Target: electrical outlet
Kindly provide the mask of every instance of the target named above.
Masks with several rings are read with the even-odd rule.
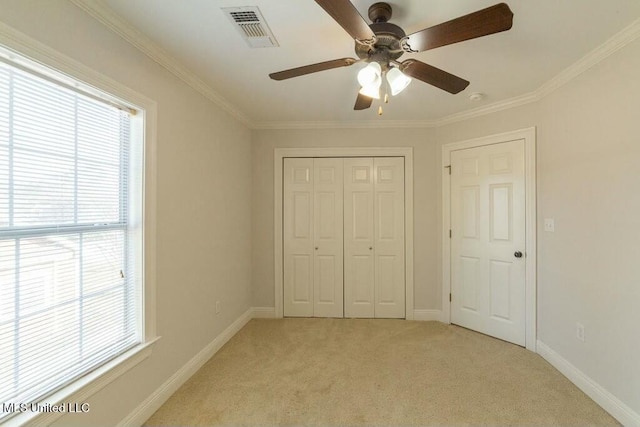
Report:
[[[220,301],[216,301],[215,306],[215,313],[218,314],[220,313]]]
[[[584,342],[585,340],[585,330],[584,325],[583,325],[580,323],[576,323],[576,338],[580,341]]]
[[[549,232],[553,232],[555,231],[555,227],[554,220],[553,218],[545,218],[544,221],[544,231]]]

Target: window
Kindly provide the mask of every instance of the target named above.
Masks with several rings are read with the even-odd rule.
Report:
[[[3,59],[0,63],[0,400],[3,404],[0,420],[10,416],[16,410],[8,404],[32,403],[61,388],[143,342],[141,263],[141,167],[139,163],[141,144],[132,143],[132,112],[126,108],[119,108],[107,98],[103,100],[93,91],[85,93],[67,83]]]

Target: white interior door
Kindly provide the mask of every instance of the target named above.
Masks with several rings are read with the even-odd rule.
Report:
[[[314,252],[314,317],[343,317],[343,158],[315,158],[314,163]]]
[[[404,245],[405,232],[404,221],[404,158],[379,157],[374,159],[374,223],[375,287],[375,318],[405,318],[405,268]]]
[[[284,162],[283,181],[283,214],[284,218],[283,229],[284,259],[284,287],[283,291],[284,301],[284,316],[312,317],[314,313],[314,268],[313,257],[314,249],[313,226],[313,201],[314,197],[313,182],[314,175],[312,158],[285,158]]]
[[[368,318],[373,318],[375,314],[374,267],[374,177],[373,158],[345,158],[344,163],[344,244],[345,260],[344,279],[345,317]]]
[[[513,141],[451,152],[451,322],[520,345],[525,345],[526,330],[525,259],[525,195],[524,140]]]

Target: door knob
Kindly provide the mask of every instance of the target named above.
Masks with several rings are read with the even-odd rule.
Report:
[[[370,245],[369,250],[373,250],[373,247],[371,246]]]
[[[317,246],[316,245],[315,250],[318,250],[320,248]]]
[[[522,252],[518,251],[517,250],[514,254],[515,257],[517,258],[521,258],[523,256]]]

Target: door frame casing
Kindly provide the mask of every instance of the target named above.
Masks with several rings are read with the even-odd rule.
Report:
[[[283,238],[283,166],[284,158],[301,157],[404,157],[405,161],[404,173],[405,191],[405,203],[404,207],[405,223],[405,320],[414,320],[414,272],[413,233],[413,151],[412,147],[365,147],[359,148],[333,147],[325,148],[274,148],[274,272],[275,318],[284,318],[283,307],[283,255],[284,251]]]
[[[531,127],[514,131],[462,141],[445,144],[441,147],[442,185],[442,266],[442,322],[451,324],[451,307],[449,297],[451,290],[451,242],[449,233],[451,226],[451,211],[450,188],[451,178],[449,171],[451,152],[455,151],[524,139],[525,166],[525,295],[526,300],[525,307],[526,349],[536,352],[537,322],[537,253],[536,234],[537,218],[536,195],[536,127]]]

